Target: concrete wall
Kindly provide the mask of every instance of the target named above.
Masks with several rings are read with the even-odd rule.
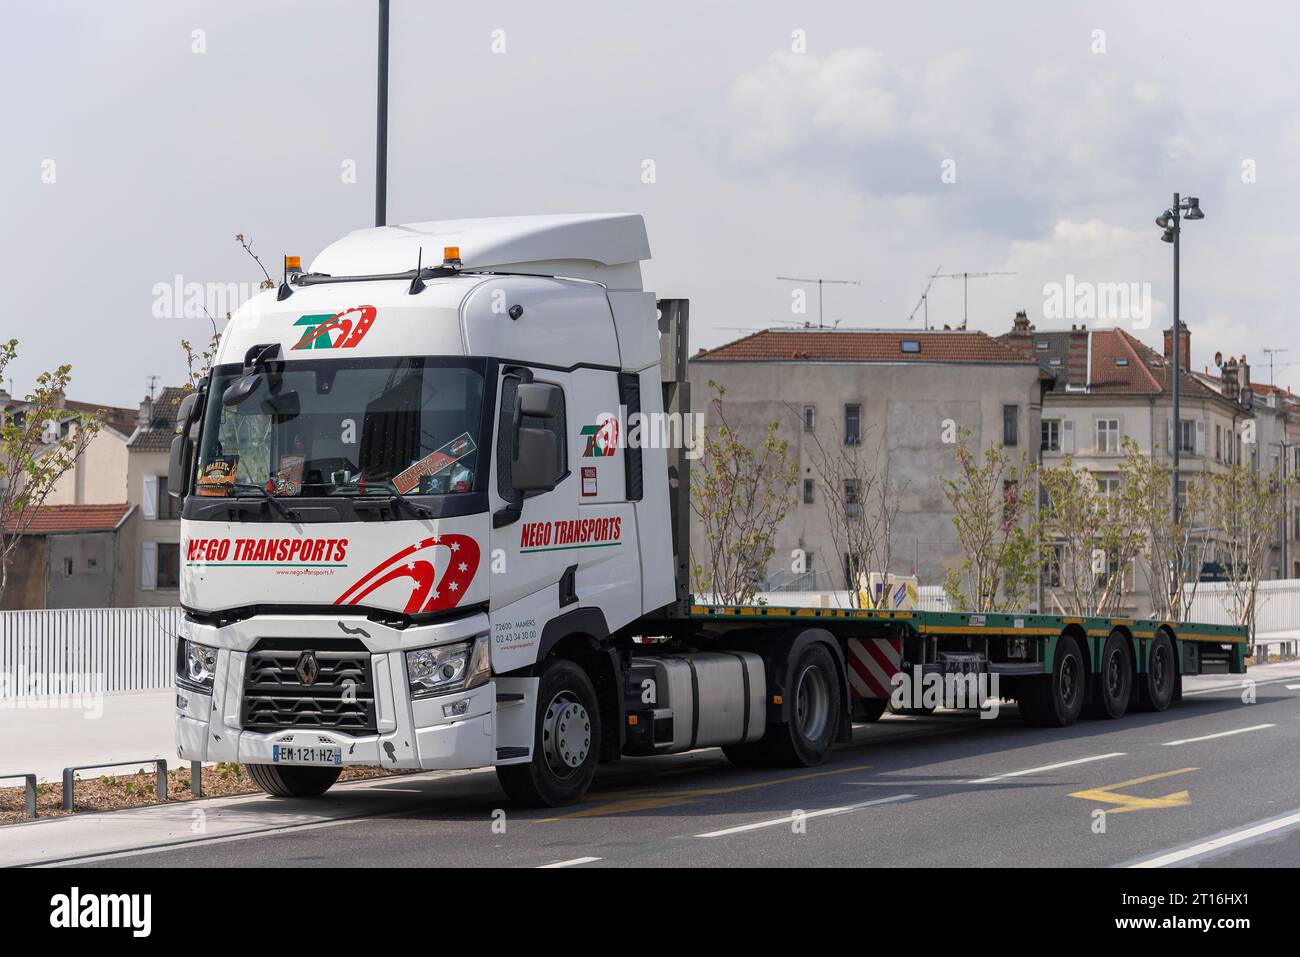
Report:
[[[44,608],[95,608],[112,606],[115,602],[117,539],[116,532],[82,533],[47,536],[47,587]]]
[[[955,446],[945,441],[957,427],[970,430],[970,445],[982,447],[1003,441],[1003,405],[1018,406],[1019,450],[1036,459],[1040,433],[1040,391],[1038,367],[1028,364],[953,363],[753,362],[691,360],[689,369],[694,409],[705,413],[708,428],[715,428],[708,382],[713,379],[726,387],[724,407],[729,423],[748,439],[760,442],[768,421],[777,420],[799,463],[800,479],[813,478],[814,437],[803,430],[801,417],[804,404],[816,405],[817,435],[823,443],[842,442],[845,403],[862,404],[862,455],[879,456],[887,480],[898,489],[900,508],[893,535],[893,555],[888,572],[918,575],[921,584],[939,584],[960,559],[950,509],[939,482],[956,475]],[[766,571],[767,577],[788,569],[795,548],[814,553],[814,570],[822,573],[806,588],[842,588],[842,557],[836,555],[820,482],[812,504],[803,504],[801,483],[794,488],[794,502],[776,539],[776,554]],[[698,522],[692,522],[692,550],[697,559],[704,554],[705,542]]]
[[[0,610],[9,610],[43,608],[46,594],[46,576],[48,568],[46,558],[46,539],[42,536],[24,536],[11,556],[5,590],[0,597]]]

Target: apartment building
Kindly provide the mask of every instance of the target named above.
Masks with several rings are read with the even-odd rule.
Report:
[[[128,455],[126,474],[127,500],[135,509],[122,538],[121,551],[125,604],[137,606],[174,605],[179,603],[180,533],[180,502],[167,494],[167,477],[171,441],[174,437],[177,410],[186,390],[179,387],[166,387],[154,398],[141,401],[136,428],[127,443]]]
[[[760,442],[768,423],[775,420],[800,465],[795,499],[776,537],[776,555],[760,575],[771,586],[823,590],[843,587],[844,557],[835,554],[827,511],[815,468],[816,442],[859,447],[874,458],[874,468],[896,491],[899,509],[893,530],[890,572],[917,575],[923,584],[939,584],[962,559],[941,479],[956,476],[955,445],[960,430],[967,430],[972,448],[1002,444],[1036,459],[1041,429],[1040,414],[1045,376],[1035,359],[981,332],[960,330],[768,329],[698,354],[688,362],[693,406],[713,429],[709,380],[725,386],[724,408],[731,426],[747,438]],[[702,555],[706,543],[697,521],[692,532],[693,554]],[[790,556],[798,549],[806,556],[805,574],[794,573]]]

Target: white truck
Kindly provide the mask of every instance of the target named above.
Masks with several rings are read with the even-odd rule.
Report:
[[[184,760],[243,762],[261,788],[299,798],[324,793],[348,764],[412,770],[493,767],[512,800],[550,807],[580,800],[601,761],[720,745],[736,763],[816,764],[850,734],[850,720],[879,717],[894,675],[909,669],[996,673],[1030,720],[1069,725],[1084,710],[1117,718],[1134,702],[1161,709],[1177,696],[1182,672],[1243,669],[1242,629],[1059,617],[699,606],[688,595],[689,462],[680,442],[631,441],[636,422],[680,423],[690,404],[685,372],[687,304],[642,291],[640,264],[650,252],[640,215],[574,215],[450,221],[360,230],[324,249],[305,272],[287,258],[283,283],[246,303],[229,322],[209,376],[179,405],[168,492],[182,499],[180,598],[186,612],[176,648],[178,754]]]

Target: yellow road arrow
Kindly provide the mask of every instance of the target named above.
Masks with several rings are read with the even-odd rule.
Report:
[[[1144,784],[1153,781],[1198,770],[1190,767],[1145,776],[1106,786],[1071,793],[1069,796],[1085,800],[1115,805],[1117,809],[1107,812],[1112,814],[1125,813],[1131,811],[1187,806],[1191,803],[1189,794],[1186,790],[1175,792],[1159,797],[1142,797],[1121,793],[1117,793],[1118,789]]]

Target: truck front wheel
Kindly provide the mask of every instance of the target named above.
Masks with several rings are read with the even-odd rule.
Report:
[[[245,764],[251,778],[258,787],[269,794],[282,797],[311,798],[321,796],[334,784],[341,772],[341,767],[290,766],[271,764]]]
[[[575,803],[581,799],[593,780],[599,755],[601,732],[598,701],[590,677],[577,665],[565,659],[550,659],[545,664],[538,687],[538,703],[532,759],[528,763],[496,767],[498,779],[509,798],[516,803],[539,807],[554,807]]]

